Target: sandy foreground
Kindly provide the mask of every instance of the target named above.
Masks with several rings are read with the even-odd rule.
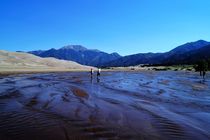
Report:
[[[205,81],[201,79],[198,73],[183,71],[149,71],[117,72],[107,71],[102,73],[101,77],[97,79],[95,72],[93,77],[89,76],[89,72],[75,72],[24,74],[6,76],[0,77],[0,139],[3,140],[48,140],[81,140],[94,140],[114,139],[155,140],[176,140],[180,139],[191,140],[199,139],[206,140],[210,139],[210,75],[208,74]]]

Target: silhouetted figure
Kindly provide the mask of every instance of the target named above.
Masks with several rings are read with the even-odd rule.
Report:
[[[91,78],[93,76],[94,72],[94,71],[91,67],[90,75],[91,73]]]
[[[98,78],[101,74],[101,70],[102,69],[98,68],[97,75]]]
[[[203,71],[203,79],[205,79],[206,71]]]
[[[205,79],[206,72],[208,69],[208,62],[205,60],[202,60],[198,61],[198,62],[196,66],[195,65],[195,70],[200,72],[200,77],[201,75],[204,81]]]

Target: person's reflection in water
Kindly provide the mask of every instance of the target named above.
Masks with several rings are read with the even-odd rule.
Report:
[[[97,77],[97,83],[101,82],[100,81],[100,77]]]
[[[93,76],[91,74],[91,83],[93,83]]]

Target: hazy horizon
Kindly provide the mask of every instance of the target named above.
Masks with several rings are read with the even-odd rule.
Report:
[[[0,28],[1,32],[0,37],[0,50],[18,51],[46,50],[52,48],[61,48],[62,46],[76,44],[81,45],[89,49],[97,49],[109,53],[116,52],[123,56],[137,53],[158,52],[166,52],[180,45],[190,42],[200,40],[200,39],[208,41],[210,40],[210,33],[208,32],[210,21],[208,13],[210,12],[209,7],[210,1],[206,0],[197,1],[195,0],[179,0],[175,1],[161,0],[163,1],[153,0],[149,1],[145,0],[133,0],[132,2],[128,0],[107,0],[105,1],[89,0],[84,1],[80,0],[75,1],[71,0],[69,1],[65,0],[59,1],[55,0],[51,1],[48,0],[44,1],[39,0],[25,1],[27,0],[19,1],[12,0],[0,2]]]

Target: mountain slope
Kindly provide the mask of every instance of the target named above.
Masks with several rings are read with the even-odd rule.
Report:
[[[196,50],[194,50],[184,53],[179,54],[175,54],[171,56],[166,60],[162,63],[165,64],[169,65],[178,64],[194,64],[198,61],[204,59],[210,59],[210,45],[206,45],[208,46],[205,46]]]
[[[109,62],[102,65],[104,67],[115,67],[118,66],[116,67],[124,66],[122,67],[130,66],[134,66],[140,64],[156,64],[163,59],[162,57],[162,53],[140,53],[138,54],[131,55],[123,57],[122,57],[116,60],[112,61]]]
[[[181,45],[175,48],[168,52],[171,54],[179,54],[188,52],[199,49],[205,46],[210,45],[210,42],[209,42],[202,40],[197,40],[199,41],[187,43],[183,45]]]
[[[62,60],[59,60],[55,58],[42,58],[31,54],[19,52],[11,52],[0,50],[0,68],[21,68],[42,69],[90,69],[90,67],[81,65],[75,62]]]
[[[97,66],[99,66],[110,61],[116,60],[117,59],[121,57],[119,54],[115,53],[109,54],[98,50],[94,50],[88,49],[82,46],[78,45],[71,45],[67,46],[62,47],[64,48],[56,49],[52,49],[44,51],[33,51],[29,52],[29,53],[42,57],[54,57],[58,59],[74,61],[84,65]]]
[[[187,64],[192,62],[190,62],[193,57],[193,62],[198,61],[202,55],[206,54],[205,53],[210,54],[210,52],[207,48],[206,52],[199,50],[201,49],[208,45],[210,45],[210,42],[209,42],[202,40],[197,40],[199,41],[187,43],[183,45],[177,47],[168,52],[162,53],[141,53],[133,55],[129,55],[107,63],[103,64],[104,67],[124,66],[133,66],[141,64],[168,64]],[[199,52],[199,55],[195,53]],[[189,61],[187,60],[188,58],[189,60]],[[199,57],[196,56],[201,56]]]

